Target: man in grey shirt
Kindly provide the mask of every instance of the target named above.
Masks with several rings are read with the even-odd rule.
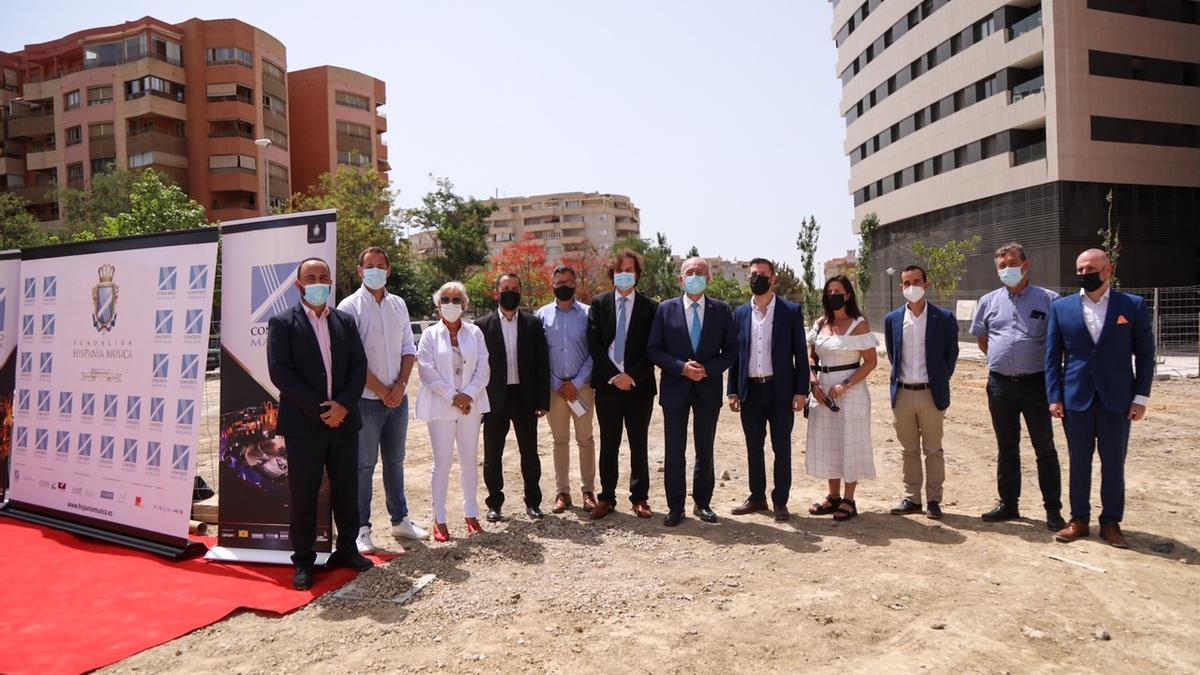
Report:
[[[1061,471],[1055,447],[1045,387],[1045,343],[1051,303],[1059,297],[1055,292],[1032,285],[1029,281],[1030,262],[1020,244],[1010,243],[997,250],[994,263],[1003,286],[981,297],[970,331],[988,358],[989,375],[987,390],[989,408],[998,445],[997,476],[999,502],[995,508],[981,516],[984,521],[995,522],[1019,518],[1018,502],[1021,490],[1020,449],[1020,419],[1023,415],[1035,451],[1039,484],[1044,502],[1047,528],[1055,532],[1066,526],[1061,514]]]

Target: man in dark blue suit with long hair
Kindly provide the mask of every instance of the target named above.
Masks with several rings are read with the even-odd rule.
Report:
[[[646,351],[651,361],[661,368],[660,403],[663,411],[665,451],[664,481],[669,511],[663,524],[671,528],[681,523],[687,490],[685,472],[686,464],[687,426],[690,414],[694,414],[693,427],[695,458],[693,481],[694,513],[703,521],[712,523],[718,520],[710,505],[715,482],[713,454],[717,422],[722,402],[722,373],[729,368],[737,357],[737,334],[730,308],[726,303],[706,297],[704,293],[710,277],[708,265],[704,258],[694,257],[683,261],[680,280],[685,292],[682,296],[663,301],[658,307],[651,328]]]
[[[1068,543],[1089,535],[1092,459],[1098,448],[1101,464],[1101,493],[1100,536],[1113,547],[1128,548],[1120,527],[1124,509],[1124,467],[1131,422],[1142,419],[1145,414],[1155,366],[1155,346],[1149,311],[1144,298],[1110,289],[1114,267],[1104,250],[1088,249],[1077,258],[1077,275],[1082,292],[1058,300],[1051,305],[1046,345],[1046,386],[1051,415],[1063,419],[1070,461],[1069,485],[1071,521],[1055,535],[1058,541]]]

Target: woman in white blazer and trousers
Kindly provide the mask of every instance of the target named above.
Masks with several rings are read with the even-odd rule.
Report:
[[[486,388],[490,375],[488,353],[481,330],[472,323],[464,322],[461,317],[468,304],[467,292],[460,282],[446,282],[432,297],[443,318],[422,333],[417,352],[417,363],[421,385],[416,408],[416,418],[427,422],[433,454],[432,491],[435,541],[448,541],[446,500],[451,466],[457,445],[464,513],[468,534],[481,532],[477,502],[478,452],[482,415],[490,410]]]

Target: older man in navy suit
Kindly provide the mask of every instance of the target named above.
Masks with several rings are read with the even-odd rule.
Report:
[[[1155,367],[1155,346],[1149,311],[1142,297],[1111,290],[1113,266],[1106,253],[1098,249],[1089,249],[1077,258],[1077,275],[1082,292],[1058,300],[1051,305],[1046,345],[1046,387],[1051,415],[1062,419],[1067,438],[1070,463],[1069,484],[1071,520],[1055,537],[1065,544],[1089,535],[1091,472],[1093,454],[1098,450],[1101,463],[1101,491],[1100,536],[1113,547],[1128,548],[1128,544],[1120,529],[1124,508],[1124,468],[1131,423],[1144,418]]]
[[[903,448],[903,466],[905,497],[899,506],[890,511],[894,516],[922,513],[921,493],[924,482],[928,518],[940,520],[945,468],[942,442],[945,411],[950,405],[950,378],[953,374],[959,353],[956,317],[949,311],[935,306],[924,298],[929,283],[926,271],[918,265],[908,265],[901,272],[901,288],[907,303],[885,317],[885,343],[892,368],[890,380],[891,401],[897,437]],[[922,453],[924,453],[924,477],[922,470]]]
[[[694,257],[683,261],[680,280],[685,292],[683,296],[663,301],[657,309],[651,328],[646,351],[651,361],[661,368],[660,401],[664,416],[665,456],[664,480],[669,512],[663,524],[671,528],[681,523],[686,495],[686,438],[689,415],[694,413],[693,427],[695,458],[693,481],[694,513],[703,521],[712,523],[718,520],[710,505],[715,482],[713,456],[716,427],[722,401],[722,373],[729,368],[737,357],[737,335],[731,310],[726,303],[706,297],[704,293],[710,278],[708,263],[702,258]]]
[[[775,295],[774,288],[778,280],[773,262],[764,258],[755,258],[750,263],[749,283],[754,298],[734,311],[738,335],[739,355],[730,370],[728,381],[728,397],[731,410],[740,414],[747,450],[750,495],[743,504],[733,509],[733,515],[743,515],[767,510],[765,464],[764,457],[768,423],[774,456],[772,506],[776,521],[786,521],[789,517],[787,506],[791,482],[791,444],[796,411],[803,410],[809,391],[809,364],[802,307]]]

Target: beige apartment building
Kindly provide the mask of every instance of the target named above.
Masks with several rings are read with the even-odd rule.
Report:
[[[996,285],[990,253],[1006,241],[1019,240],[1036,260],[1039,284],[1074,286],[1074,258],[1081,249],[1100,244],[1097,231],[1108,220],[1107,192],[1113,193],[1112,219],[1125,239],[1121,278],[1129,286],[1200,284],[1200,51],[1200,3],[1189,0],[830,0],[843,92],[839,105],[846,123],[845,151],[850,160],[855,223],[874,212],[882,222],[874,243],[873,279],[886,279],[883,270],[912,262],[911,244],[919,240],[934,245],[979,234],[982,241],[960,289],[987,289]],[[874,284],[872,306],[886,305],[886,283]]]
[[[833,277],[840,275],[845,276],[853,280],[856,272],[858,259],[856,250],[847,250],[846,255],[842,257],[835,257],[825,262],[823,267],[824,271],[824,279],[828,280]]]
[[[640,237],[640,211],[627,196],[595,192],[568,192],[551,194],[493,199],[487,202],[497,206],[497,210],[487,219],[487,239],[490,255],[495,255],[512,242],[520,241],[528,234],[532,234],[535,242],[545,245],[548,262],[558,262],[565,256],[582,255],[592,247],[599,249],[611,248],[616,241],[631,236]]]

